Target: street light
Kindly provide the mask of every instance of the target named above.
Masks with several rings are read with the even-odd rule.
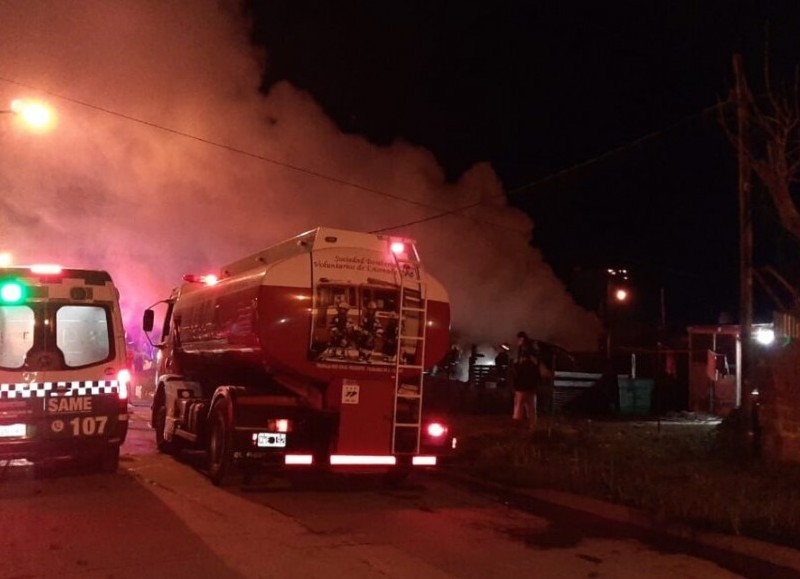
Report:
[[[605,279],[604,298],[601,304],[601,318],[604,326],[605,340],[605,351],[607,358],[611,359],[612,349],[612,332],[618,321],[618,309],[629,302],[631,298],[631,294],[629,290],[629,271],[625,269],[608,268],[605,273]]]
[[[10,104],[10,108],[0,110],[0,113],[9,114],[13,114],[23,124],[30,129],[37,132],[43,132],[49,130],[55,125],[56,117],[54,110],[47,104],[41,101],[20,99],[15,99]]]
[[[760,344],[764,346],[768,346],[774,343],[775,339],[775,333],[774,329],[767,327],[761,327],[754,330],[754,337],[756,341]]]

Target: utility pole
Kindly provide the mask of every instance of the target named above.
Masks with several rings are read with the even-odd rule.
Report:
[[[733,64],[736,86],[735,90],[737,117],[738,183],[740,250],[740,311],[739,322],[740,328],[739,337],[741,346],[740,373],[741,379],[737,386],[736,398],[744,417],[752,417],[753,451],[758,452],[757,402],[751,396],[752,386],[751,382],[753,305],[752,279],[753,265],[753,239],[750,176],[750,167],[746,152],[747,105],[750,97],[743,71],[741,54],[733,54]]]

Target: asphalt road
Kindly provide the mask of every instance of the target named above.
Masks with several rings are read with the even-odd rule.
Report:
[[[202,455],[185,453],[178,459],[156,453],[145,408],[136,408],[117,475],[82,474],[66,468],[47,479],[34,479],[31,466],[13,465],[0,472],[0,578],[77,577],[152,578],[305,577],[477,577],[649,577],[787,577],[782,568],[720,552],[698,550],[690,544],[654,535],[647,531],[537,500],[526,500],[428,475],[419,475],[400,488],[387,489],[377,480],[344,477],[297,489],[281,479],[257,478],[244,488],[218,489],[201,472]]]

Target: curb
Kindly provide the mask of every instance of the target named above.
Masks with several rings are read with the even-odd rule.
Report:
[[[430,473],[464,484],[473,485],[488,491],[498,492],[520,497],[524,497],[592,515],[612,522],[632,526],[669,537],[684,540],[699,545],[732,553],[761,561],[768,564],[793,570],[800,575],[800,551],[792,548],[746,537],[704,531],[682,524],[659,524],[655,522],[643,512],[632,508],[562,491],[543,489],[519,489],[441,468]]]

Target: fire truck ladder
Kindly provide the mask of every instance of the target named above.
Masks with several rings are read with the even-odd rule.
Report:
[[[414,454],[419,452],[422,423],[422,407],[423,395],[426,316],[426,291],[420,275],[419,261],[399,258],[395,256],[400,279],[399,314],[395,375],[395,389],[393,419],[392,449],[394,454]]]

